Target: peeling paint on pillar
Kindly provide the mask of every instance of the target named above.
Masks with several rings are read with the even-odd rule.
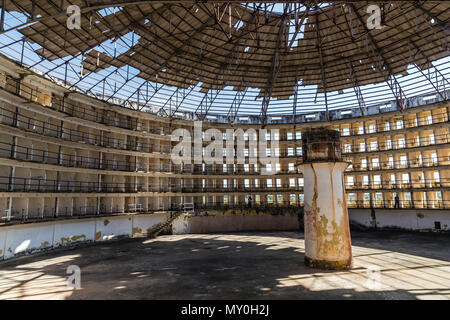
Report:
[[[340,149],[339,136],[333,131],[321,129],[308,132],[304,135],[303,142],[305,153],[304,158],[306,162],[299,166],[304,178],[304,198],[305,206],[304,210],[305,230],[305,264],[312,267],[331,269],[345,269],[351,267],[352,261],[351,240],[350,236],[348,215],[343,178],[343,173],[349,163],[340,160]],[[304,145],[309,143],[308,148]]]

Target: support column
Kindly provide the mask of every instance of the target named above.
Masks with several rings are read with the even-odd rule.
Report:
[[[299,166],[304,178],[304,218],[305,240],[305,265],[312,267],[337,270],[350,268],[352,264],[351,242],[344,184],[344,171],[349,164],[342,160],[340,140],[340,135],[338,131],[320,128],[305,132],[302,139],[303,149],[303,163]]]

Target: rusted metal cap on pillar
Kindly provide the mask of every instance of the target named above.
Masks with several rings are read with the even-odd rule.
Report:
[[[331,130],[323,128],[317,128],[302,133],[302,141],[303,163],[314,162],[341,162],[342,158],[340,136],[340,132],[335,130]]]

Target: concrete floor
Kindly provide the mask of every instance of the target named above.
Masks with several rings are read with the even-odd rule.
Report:
[[[383,232],[358,232],[352,231],[354,262],[353,270],[335,272],[307,268],[303,265],[304,253],[303,234],[298,232],[268,232],[161,236],[155,239],[133,239],[74,248],[24,257],[0,263],[0,299],[317,299],[450,299],[450,235],[446,234]],[[68,289],[66,270],[69,265],[78,265],[81,270],[81,290]]]

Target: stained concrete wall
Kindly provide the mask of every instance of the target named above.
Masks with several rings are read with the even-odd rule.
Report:
[[[176,219],[172,225],[172,230],[173,234],[198,233],[228,232],[233,231],[251,231],[274,230],[294,230],[299,229],[299,221],[297,215],[272,215],[268,214],[250,215],[225,215],[203,216],[194,216],[190,214],[184,214]]]
[[[280,215],[260,214],[256,215],[248,214],[196,216],[189,214],[184,214],[175,220],[172,225],[172,232],[175,234],[198,233],[228,232],[233,231],[251,231],[274,230],[292,230],[299,229],[299,223],[297,215]],[[376,222],[371,219],[371,209],[349,209],[349,220],[368,227],[374,227],[375,223],[378,228],[396,228],[408,230],[415,230],[426,231],[435,230],[435,222],[439,221],[441,225],[441,230],[450,231],[450,212],[447,210],[437,210],[403,209],[399,210],[385,209],[375,209]]]
[[[375,221],[371,218],[371,209],[349,209],[349,220],[368,227],[374,227],[375,225],[380,228],[389,228],[391,227],[412,230],[435,230],[435,222],[439,221],[441,225],[441,230],[450,230],[450,210],[431,210],[409,209],[375,209]]]
[[[147,214],[94,218],[78,220],[67,220],[13,225],[0,227],[0,260],[6,259],[25,254],[33,253],[58,247],[72,245],[79,242],[83,242],[104,241],[122,237],[130,237],[145,236],[148,229],[164,221],[168,218],[167,213],[155,213],[153,214]]]

